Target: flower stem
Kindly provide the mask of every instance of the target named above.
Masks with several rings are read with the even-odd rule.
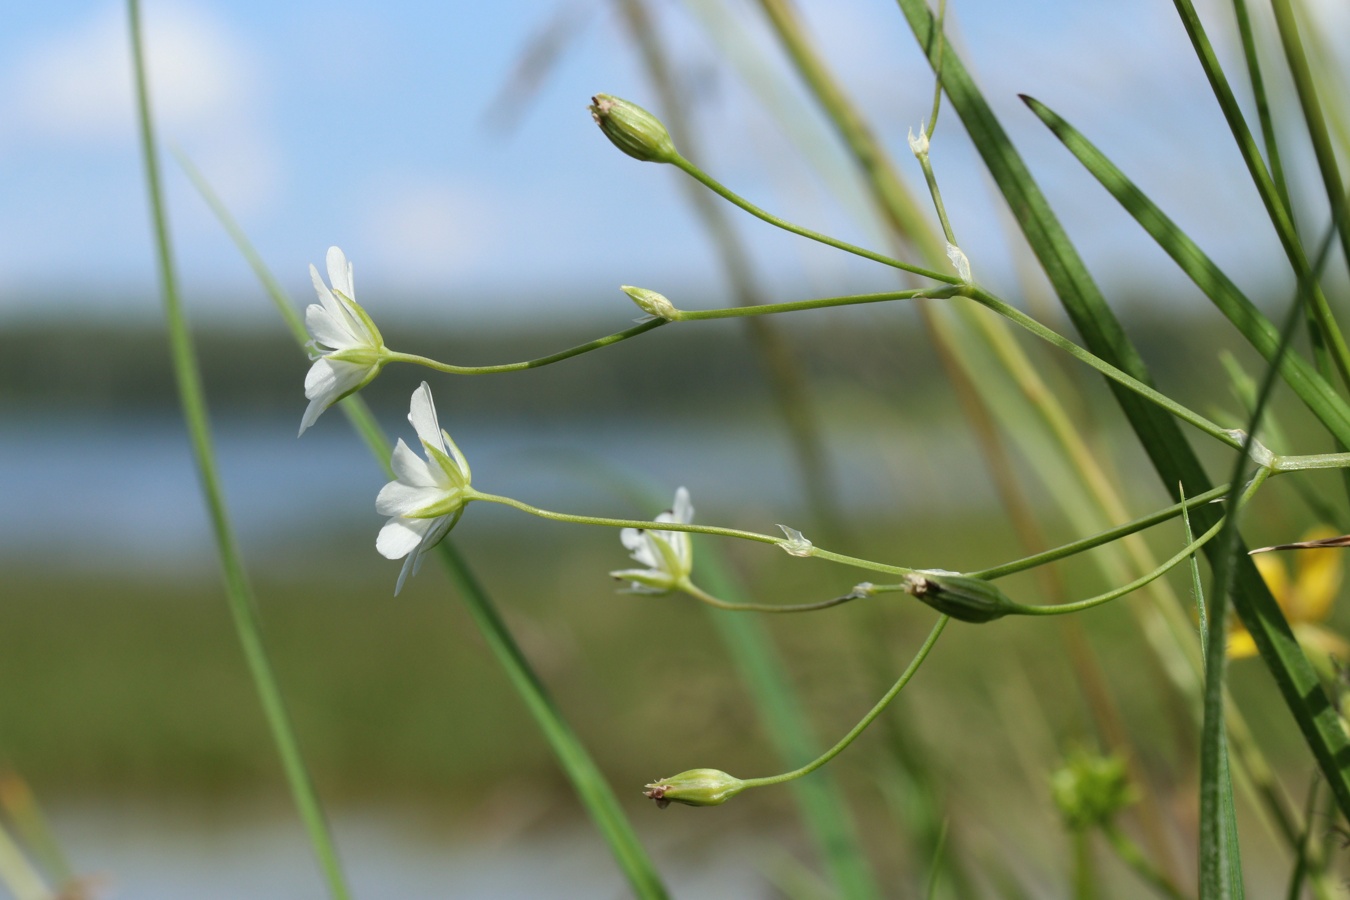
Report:
[[[864,717],[837,743],[814,760],[804,766],[783,774],[743,780],[746,788],[771,785],[797,779],[814,771],[830,761],[847,747],[879,716],[905,686],[920,667],[950,620],[949,616],[941,615],[909,665],[895,683]]]
[[[1142,879],[1164,896],[1173,900],[1185,900],[1185,896],[1169,878],[1151,863],[1140,848],[1112,822],[1104,822],[1101,826],[1102,831],[1108,842],[1119,858]]]
[[[1170,519],[1195,506],[1212,501],[1226,495],[1229,487],[1225,484],[1183,501],[1122,525],[1050,550],[983,570],[965,573],[969,576],[992,580],[1062,559],[1114,541]]]
[[[926,297],[935,296],[931,291],[919,290],[901,291],[859,295],[853,295],[789,302],[704,310],[677,310],[676,321],[690,321],[748,317],[815,309]],[[947,296],[953,296],[957,289],[951,288]]]
[[[841,605],[866,596],[860,593],[851,593],[822,601],[801,604],[783,605],[725,601],[710,594],[697,587],[686,579],[685,583],[677,585],[677,589],[704,603],[719,609],[731,611],[769,613],[793,613],[817,611]]]
[[[293,796],[332,897],[344,899],[350,895],[329,830],[290,723],[283,699],[264,647],[253,596],[229,520],[217,472],[205,398],[194,349],[179,295],[164,206],[148,92],[138,0],[129,0],[127,4],[141,147],[151,210],[171,356],[185,423],[189,432],[205,502],[211,520],[231,613],[247,664],[255,684]]]
[[[789,543],[785,538],[737,529],[677,522],[662,522],[577,515],[545,510],[509,497],[473,491],[465,496],[465,502],[477,500],[502,504],[548,520],[607,527],[686,532],[743,539],[769,544],[781,545]],[[909,567],[889,565],[812,547],[809,556],[888,574],[907,574],[916,570]]]
[[[789,232],[884,265],[950,284],[960,284],[960,279],[948,274],[933,271],[886,256],[799,226],[773,215],[742,198],[712,178],[691,162],[681,156],[677,156],[672,163],[715,193],[759,219]]]
[[[1244,441],[1203,416],[1182,405],[1081,347],[985,290],[973,285],[961,291],[964,295],[1017,324],[1118,383],[1231,447],[1241,449]]]
[[[1048,606],[1027,606],[1019,604],[1013,614],[1033,616],[1068,614],[1101,605],[1140,588],[1161,576],[1196,552],[1218,534],[1226,518],[1217,521],[1211,528],[1184,547],[1179,552],[1152,571],[1125,585],[1098,596],[1071,603]],[[1269,469],[1261,468],[1257,473],[1243,495],[1241,502],[1245,504],[1255,493],[1270,473]]]
[[[541,367],[617,343],[667,324],[665,319],[651,319],[625,330],[546,356],[521,362],[481,366],[461,366],[444,363],[422,356],[394,351],[387,351],[387,362],[401,362],[421,365],[443,373],[472,375],[499,373],[524,370]]]

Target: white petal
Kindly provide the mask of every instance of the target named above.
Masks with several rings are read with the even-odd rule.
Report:
[[[688,524],[692,522],[694,513],[689,494],[686,488],[682,486],[676,490],[673,508],[673,521]]]
[[[307,398],[314,399],[321,396],[331,396],[330,403],[360,385],[370,373],[372,367],[342,360],[332,360],[324,356],[313,363],[305,379],[305,393]]]
[[[377,551],[387,559],[397,559],[405,556],[418,546],[435,520],[429,519],[410,519],[395,517],[389,519],[381,529],[377,537]]]
[[[407,578],[413,573],[420,563],[420,552],[415,548],[408,556],[401,568],[399,576],[397,580],[394,596],[398,596]]]
[[[440,450],[448,455],[448,451],[443,441],[434,403],[428,384],[424,381],[413,393],[410,405],[410,412],[408,418],[422,442]]]
[[[397,480],[409,485],[421,487],[435,487],[440,484],[436,477],[437,472],[426,461],[407,446],[400,437],[391,457],[391,467]]]
[[[624,545],[631,551],[630,558],[650,568],[657,569],[661,568],[660,556],[652,544],[649,532],[639,532],[637,540]]]
[[[317,296],[323,307],[336,317],[342,318],[343,314],[339,303],[322,279],[316,267],[311,264],[310,269],[311,279]]]
[[[305,323],[307,330],[316,342],[334,350],[362,346],[369,343],[360,336],[355,334],[348,329],[346,321],[338,319],[328,310],[318,304],[311,304],[306,308]]]
[[[377,495],[376,510],[378,514],[388,516],[405,516],[422,511],[446,498],[446,492],[438,487],[415,486],[394,481],[386,484]]]
[[[326,262],[330,283],[334,291],[339,292],[351,300],[355,299],[354,288],[351,265],[340,248],[333,246],[327,251]]]

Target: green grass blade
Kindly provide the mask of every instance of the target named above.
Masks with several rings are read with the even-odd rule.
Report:
[[[1333,218],[1338,224],[1338,232],[1344,258],[1350,264],[1350,222],[1345,215],[1346,187],[1341,178],[1329,129],[1318,94],[1316,83],[1309,64],[1289,0],[1272,0],[1272,7],[1285,56],[1294,84]]]
[[[746,614],[710,612],[713,625],[729,648],[743,679],[755,697],[756,709],[775,748],[787,767],[795,768],[815,758],[819,752],[784,667],[761,623]],[[857,831],[833,774],[823,769],[790,782],[807,827],[816,842],[839,896],[850,899],[882,896],[862,848]],[[699,550],[700,575],[714,594],[732,601],[743,601],[743,593],[720,558],[711,552],[705,540]]]
[[[438,554],[493,654],[539,726],[587,812],[602,833],[636,897],[661,898],[668,896],[660,877],[607,782],[546,691],[505,624],[491,598],[448,538],[441,546]],[[178,161],[254,272],[301,348],[310,340],[300,314],[229,211],[195,167],[180,155]],[[390,443],[362,398],[352,395],[340,402],[341,409],[388,475],[391,449]]]
[[[1287,257],[1301,285],[1310,297],[1310,310],[1315,317],[1321,336],[1327,343],[1327,349],[1344,382],[1350,387],[1350,350],[1320,288],[1301,244],[1288,207],[1282,202],[1280,194],[1263,161],[1233,92],[1220,65],[1192,3],[1188,0],[1174,0],[1174,4],[1225,118]],[[1342,200],[1332,199],[1333,216],[1345,206]]]
[[[1144,382],[1150,381],[1147,370],[1085,268],[1026,167],[971,78],[955,48],[947,46],[941,62],[946,92],[1076,328],[1092,352]],[[1331,704],[1281,612],[1251,561],[1243,555],[1236,561],[1233,600],[1342,810],[1350,814],[1350,774],[1341,767],[1341,760],[1350,758],[1350,744]],[[1187,495],[1196,495],[1210,488],[1209,478],[1174,420],[1143,399],[1112,384],[1112,391],[1169,491],[1183,483]],[[937,57],[937,39],[933,19],[923,0],[896,0],[930,62]],[[1207,529],[1216,522],[1217,511],[1206,509],[1195,512],[1197,530]]]
[[[1094,145],[1071,125],[1039,101],[1024,95],[1023,100],[1079,161],[1135,219],[1261,355],[1269,361],[1275,358],[1280,343],[1278,329],[1241,291],[1237,286],[1173,221]],[[1350,443],[1350,406],[1303,357],[1291,353],[1282,355],[1280,374],[1291,388],[1334,436],[1343,443]]]
[[[148,91],[138,0],[128,0],[128,16],[134,71],[139,128],[171,356],[184,417],[223,572],[231,614],[291,791],[332,897],[350,897],[332,838],[304,761],[261,637],[254,598],[233,534],[218,477],[204,391],[189,330],[180,300],[164,206]]]

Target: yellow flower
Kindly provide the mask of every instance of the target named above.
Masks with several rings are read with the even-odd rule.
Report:
[[[1300,643],[1306,648],[1345,659],[1350,658],[1350,643],[1321,624],[1329,616],[1343,578],[1343,550],[1335,547],[1299,549],[1292,582],[1283,560],[1273,554],[1260,553],[1252,558]],[[1244,626],[1237,623],[1229,635],[1227,654],[1233,659],[1255,656],[1257,651],[1253,638]],[[1320,526],[1309,531],[1301,543],[1328,539],[1336,534],[1331,528]]]

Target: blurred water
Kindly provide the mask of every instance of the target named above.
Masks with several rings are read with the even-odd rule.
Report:
[[[0,559],[59,560],[62,564],[199,565],[213,561],[213,547],[184,428],[170,417],[131,420],[11,415],[0,428]],[[801,517],[799,481],[789,447],[777,433],[759,423],[718,422],[698,428],[662,422],[517,422],[460,420],[452,432],[472,464],[475,486],[549,508],[603,515],[636,514],[603,484],[604,472],[635,478],[670,491],[682,483],[691,490],[700,520],[765,530]],[[246,550],[277,552],[301,533],[337,528],[378,530],[373,498],[386,479],[338,415],[330,413],[299,441],[295,435],[298,418],[232,418],[215,423],[218,458],[232,522]],[[910,515],[934,504],[956,509],[986,505],[989,492],[972,446],[945,426],[901,433],[878,427],[831,433],[833,468],[846,509]],[[411,437],[407,423],[397,423],[389,433]]]

